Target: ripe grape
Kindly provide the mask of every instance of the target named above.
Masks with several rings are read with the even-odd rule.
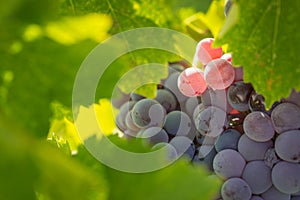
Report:
[[[193,141],[188,138],[184,136],[177,136],[173,138],[169,143],[171,145],[175,148],[178,155],[179,156],[185,155],[189,157],[191,160],[194,156],[195,152],[195,147],[193,143]]]
[[[292,194],[300,191],[300,164],[292,163],[284,161],[281,161],[274,166],[272,170],[272,180],[275,187],[280,191],[287,194]]]
[[[231,178],[224,182],[223,186],[222,184],[221,192],[223,200],[250,200],[252,193],[249,185],[243,180],[239,178]]]
[[[216,148],[215,150],[214,146],[207,146],[207,148],[204,147],[206,146],[202,146],[198,148],[198,154],[199,155],[195,156],[198,162],[205,165],[209,170],[213,171],[213,162],[214,158],[217,153]],[[209,152],[204,152],[207,151]],[[209,150],[211,151],[208,151]]]
[[[167,114],[164,126],[164,128],[167,132],[169,134],[174,136],[177,135],[188,135],[191,129],[192,125],[192,124],[191,120],[187,114],[181,111],[173,111]]]
[[[291,200],[300,200],[300,196],[293,196],[292,195]]]
[[[216,174],[220,177],[224,179],[226,179],[234,177],[239,177],[241,176],[246,163],[244,158],[242,157],[240,153],[234,150],[230,149],[226,149],[219,152],[218,152],[214,159],[213,164],[213,168]]]
[[[112,93],[111,101],[112,105],[116,108],[120,109],[120,108],[122,105],[130,100],[130,95],[123,92],[117,87],[114,91],[113,95]]]
[[[204,75],[202,71],[199,69],[195,67],[191,67],[186,69],[179,75],[177,84],[179,89],[185,96],[192,97],[201,95],[206,89],[207,87],[207,85],[204,79]]]
[[[125,119],[125,123],[128,129],[132,130],[132,131],[137,132],[141,129],[137,126],[136,125],[133,121],[131,114],[131,112],[128,112]]]
[[[283,193],[278,190],[273,186],[272,187],[261,195],[264,200],[290,200],[290,195],[288,194]]]
[[[268,115],[262,112],[256,111],[247,115],[244,121],[243,127],[245,132],[248,137],[255,141],[260,142],[264,142],[270,140],[274,135],[275,134],[271,119]]]
[[[212,88],[216,90],[220,90],[225,89],[230,86],[233,82],[234,81],[235,73],[233,66],[227,61],[223,59],[217,59],[210,61],[206,66],[204,72],[204,78],[208,85]]]
[[[276,132],[281,133],[288,130],[291,130],[300,128],[300,107],[297,106],[297,105],[290,103],[282,103],[277,106],[274,109],[271,114],[272,121]]]
[[[241,138],[241,133],[236,130],[232,129],[227,129],[219,136],[215,144],[215,147],[218,152],[219,152],[225,149],[229,149],[238,150],[238,143],[240,136]]]
[[[231,62],[232,60],[232,54],[230,53],[226,53],[222,55],[221,58],[222,59],[227,60],[225,61]]]
[[[155,100],[159,102],[165,109],[167,113],[168,113],[176,109],[177,103],[175,96],[168,90],[164,89],[159,89],[158,91],[157,89],[157,94],[155,98]]]
[[[200,112],[197,116],[195,120],[195,124],[197,129],[200,133],[201,134],[205,136],[216,137],[220,135],[223,132],[225,123],[226,123],[227,119],[226,113],[222,110],[218,108],[213,106],[209,106]]]
[[[253,90],[253,88],[251,84],[242,82],[243,81],[237,81],[239,82],[235,82],[229,87],[227,96],[229,104],[235,109],[241,112],[249,110],[249,106],[248,102],[251,94]]]
[[[161,142],[162,143],[158,143],[154,145],[151,149],[153,151],[154,151],[164,148],[164,149],[166,152],[166,159],[170,161],[175,161],[178,157],[178,155],[176,149],[171,145],[169,143]]]
[[[264,100],[265,100],[263,96],[259,94],[257,94],[253,89],[253,91],[249,98],[249,102],[248,102],[250,110],[253,112],[253,111],[257,111],[266,112],[265,104]]]
[[[130,101],[126,102],[121,106],[118,114],[116,118],[116,122],[117,126],[121,131],[125,131],[127,128],[125,121],[126,119],[127,113],[132,109],[136,102],[134,101]]]
[[[241,81],[243,81],[244,77],[243,67],[241,66],[239,67],[234,67],[235,73],[235,75],[234,82]]]
[[[298,163],[300,160],[300,130],[292,130],[281,133],[276,139],[275,142],[275,150],[278,156],[282,159],[286,161]]]
[[[201,112],[205,109],[206,109],[207,106],[204,106],[203,103],[201,103],[197,105],[194,110],[193,115],[193,120],[195,123],[198,116],[200,113]]]
[[[238,150],[245,159],[247,161],[259,160],[263,160],[266,152],[269,148],[273,147],[273,143],[272,140],[271,140],[264,142],[257,142],[251,139],[245,134],[243,134],[240,138],[238,144]]]
[[[131,115],[134,122],[138,127],[143,128],[149,127],[152,126],[157,126],[159,127],[163,125],[165,117],[165,110],[156,100],[150,99],[142,99],[135,104],[131,111],[132,113]]]
[[[130,99],[134,101],[138,101],[145,98],[145,97],[136,93],[132,93],[134,92],[130,93]]]
[[[195,57],[196,61],[198,61],[202,62],[203,65],[205,65],[209,62],[214,59],[219,58],[222,56],[222,49],[221,47],[215,48],[212,47],[212,42],[213,44],[214,40],[213,38],[206,38],[204,39],[203,39],[197,44]]]
[[[253,194],[260,194],[266,191],[272,186],[271,173],[271,168],[268,167],[264,162],[265,161],[252,161],[247,163],[243,172],[242,177],[249,185]]]
[[[148,143],[152,145],[154,145],[158,143],[167,143],[169,139],[168,135],[165,130],[159,127],[151,127],[149,128],[148,128],[139,132],[137,135],[137,137],[141,138],[145,138],[146,143]]]
[[[185,103],[185,112],[192,118],[193,116],[193,112],[194,114],[195,109],[199,104],[200,103],[198,97],[191,97],[187,99]]]
[[[177,85],[178,79],[178,78],[180,74],[179,72],[175,72],[173,73],[169,76],[165,82],[164,87],[173,93],[176,98],[176,99],[179,103],[184,102],[187,98],[187,96],[183,95],[180,91]]]
[[[227,94],[226,90],[213,90],[213,89],[208,87],[208,88],[201,96],[201,101],[203,105],[208,106],[214,106],[219,108],[223,110],[228,113],[230,113],[233,109],[229,103],[228,102],[227,98]]]

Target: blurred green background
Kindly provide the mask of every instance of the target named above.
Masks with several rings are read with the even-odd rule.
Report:
[[[137,27],[154,26],[169,28],[189,34],[197,40],[205,36],[210,36],[213,31],[205,21],[205,15],[209,19],[208,11],[212,0],[189,0],[185,1],[173,0],[169,1],[165,0],[126,0],[122,1],[114,0],[13,0],[0,2],[0,156],[0,199],[180,199],[200,199],[207,199],[214,194],[219,183],[215,178],[207,178],[207,172],[201,168],[193,167],[183,160],[176,164],[161,171],[148,174],[127,174],[107,168],[94,159],[80,144],[76,143],[76,137],[70,129],[72,122],[71,108],[73,82],[81,63],[91,50],[100,42],[114,34]],[[114,85],[120,76],[129,69],[128,59],[122,59],[113,64],[120,70],[110,69],[102,81],[106,87],[99,86],[96,103],[101,98],[108,98]],[[55,127],[60,136],[55,135],[47,141],[47,136],[51,125],[55,121],[66,120]],[[221,16],[216,23],[222,23],[223,11],[222,6],[215,6],[211,12]],[[75,142],[78,152],[75,156],[70,154],[70,143]],[[162,55],[156,60],[165,62],[172,58],[167,55]],[[133,145],[115,138],[120,143],[124,145]],[[143,57],[146,53],[137,53],[136,57]],[[146,58],[150,60],[158,56],[154,55]],[[223,5],[223,2],[217,1],[217,5]],[[146,183],[141,186],[140,182]],[[211,26],[216,27],[213,22]]]

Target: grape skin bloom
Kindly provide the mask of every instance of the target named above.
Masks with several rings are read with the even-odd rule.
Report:
[[[244,121],[243,127],[246,134],[249,138],[255,141],[260,142],[264,142],[269,140],[274,137],[275,132],[272,124],[271,119],[268,115],[262,112],[256,111],[247,115]]]
[[[225,89],[230,86],[233,82],[235,77],[235,71],[232,65],[227,61],[223,59],[217,59],[210,61],[206,66],[204,72],[204,78],[207,84],[212,88],[216,90],[220,90]]]
[[[185,69],[179,76],[178,79],[178,87],[180,90],[185,96],[192,97],[201,95],[206,89],[207,87],[207,85],[204,79],[204,75],[202,71],[199,69],[195,67]]]

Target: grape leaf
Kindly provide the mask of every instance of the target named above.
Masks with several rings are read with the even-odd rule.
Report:
[[[149,173],[141,174],[133,174],[117,171],[112,169],[108,169],[108,178],[110,181],[110,185],[113,189],[108,198],[112,200],[117,199],[121,199],[125,196],[129,199],[134,200],[138,200],[142,198],[146,200],[184,199],[194,200],[201,199],[212,199],[217,195],[216,192],[220,186],[220,180],[215,177],[209,177],[209,174],[205,171],[203,167],[197,166],[193,166],[183,159],[175,162],[175,163],[161,170]]]
[[[35,139],[26,132],[20,129],[15,121],[12,123],[0,113],[0,149],[1,153],[0,172],[1,179],[0,184],[0,199],[75,199],[96,199],[103,200],[107,199],[107,183],[104,177],[104,172],[99,166],[97,174],[85,166],[75,160],[63,154],[55,148],[45,142]]]
[[[299,68],[300,58],[297,54],[300,38],[300,27],[296,22],[300,17],[300,13],[295,11],[300,9],[300,1],[291,1],[274,0],[266,1],[262,0],[256,1],[236,0],[229,13],[227,20],[216,41],[215,45],[228,44],[228,51],[233,52],[233,65],[244,65],[244,78],[246,82],[251,82],[258,93],[264,94],[266,100],[266,104],[270,107],[272,103],[288,96],[293,88],[300,90],[300,72]]]
[[[106,175],[110,189],[108,199],[114,200],[115,199],[122,199],[126,196],[126,199],[139,200],[142,198],[146,200],[185,199],[193,200],[202,199],[212,199],[216,196],[221,185],[221,182],[219,178],[215,176],[210,176],[210,173],[202,166],[197,165],[193,166],[184,159],[178,159],[175,163],[160,170],[148,173],[126,173],[107,167],[106,168]],[[145,152],[146,148],[139,141],[135,140],[127,141],[115,135],[112,135],[108,138],[114,143],[123,149],[134,152]],[[84,164],[88,166],[96,171],[99,166],[99,161],[92,157],[86,149],[83,146],[79,148],[78,154],[74,157]],[[88,138],[87,140],[94,139],[96,138]],[[138,165],[142,163],[135,163]]]

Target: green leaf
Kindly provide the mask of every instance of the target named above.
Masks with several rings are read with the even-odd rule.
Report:
[[[140,200],[141,198],[146,200],[185,199],[193,200],[202,199],[209,200],[216,196],[221,185],[221,182],[219,178],[209,173],[203,166],[197,165],[193,165],[183,158],[181,158],[172,164],[160,170],[148,173],[126,173],[107,167],[106,168],[106,177],[109,182],[110,190],[108,199],[114,200],[117,199],[123,199]],[[111,135],[109,138],[114,144],[125,150],[133,152],[148,152],[150,149],[143,146],[141,141],[134,139],[129,141],[121,138],[115,135]],[[84,147],[79,149],[78,155],[75,156],[80,162],[89,166],[96,171],[99,166],[99,162],[88,153]],[[96,140],[96,137],[89,137],[85,143],[90,143],[87,141]],[[143,163],[135,163],[134,164],[140,165]],[[107,156],[111,155],[108,152]],[[123,160],[125,165],[126,160]]]
[[[43,199],[94,199],[105,200],[107,197],[107,183],[103,175],[104,171],[99,168],[97,174],[85,166],[65,155],[45,142],[33,138],[27,133],[19,129],[16,123],[12,123],[0,114],[0,149],[1,153],[0,172],[1,181],[0,182],[0,199]]]
[[[133,174],[121,172],[112,169],[108,169],[108,177],[110,181],[111,188],[113,189],[109,196],[110,200],[121,199],[125,196],[129,199],[134,200],[138,200],[143,199],[147,200],[184,199],[195,200],[202,199],[209,200],[215,197],[220,186],[220,180],[215,177],[209,177],[209,175],[201,166],[193,166],[184,160],[180,160],[169,166],[159,171],[142,174]]]
[[[244,66],[244,78],[246,82],[251,82],[257,92],[265,96],[268,107],[275,101],[288,96],[292,88],[300,90],[300,58],[297,54],[300,43],[300,27],[296,22],[300,17],[300,13],[295,11],[300,9],[300,1],[289,1],[275,0],[266,1],[262,0],[256,1],[236,0],[225,23],[224,29],[221,32],[216,42],[216,46],[227,43],[229,47],[228,51],[233,52],[233,64],[237,66],[240,65]]]

